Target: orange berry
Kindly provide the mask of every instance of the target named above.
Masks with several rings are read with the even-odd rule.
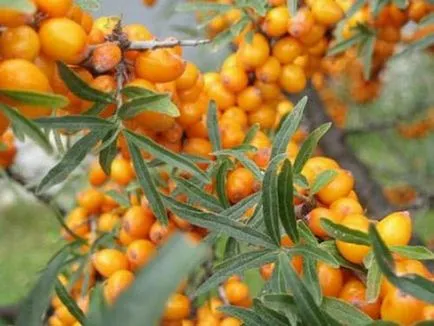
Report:
[[[271,37],[278,37],[282,36],[287,33],[287,28],[288,22],[290,15],[287,7],[283,6],[281,7],[276,7],[269,10],[266,15],[263,23],[262,28],[267,35]]]
[[[10,89],[28,91],[47,92],[51,92],[51,88],[48,79],[38,67],[29,61],[21,59],[7,59],[0,63],[0,89]],[[2,102],[18,109],[24,116],[31,118],[36,118],[49,115],[51,112],[51,108],[43,106],[33,106],[22,104],[20,102],[1,97]]]
[[[229,67],[221,70],[221,80],[223,84],[228,90],[232,92],[237,93],[243,90],[247,87],[248,83],[248,77],[244,70],[238,66]]]
[[[79,205],[80,206],[84,208],[91,214],[97,213],[100,209],[102,205],[104,200],[104,196],[101,192],[96,189],[92,188],[86,190],[79,193],[77,197],[77,201]]]
[[[5,59],[13,59],[11,58],[24,59],[29,61],[33,61],[38,55],[40,50],[40,44],[38,35],[35,30],[28,26],[24,25],[18,27],[6,29],[0,36],[0,55]]]
[[[154,222],[150,229],[149,233],[149,237],[152,242],[158,245],[165,241],[166,239],[172,235],[175,230],[175,226],[174,225],[170,220],[167,226],[162,225],[159,221],[155,221],[157,222]]]
[[[200,121],[202,117],[206,110],[206,109],[201,103],[195,102],[189,102],[191,103],[186,103],[182,104],[179,108],[180,115],[177,119],[177,121],[182,127],[186,128],[195,124]]]
[[[116,182],[117,184],[125,186],[125,185],[129,184],[134,177],[134,172],[132,167],[129,161],[119,156],[112,161],[111,168],[111,172],[110,176],[112,180]]]
[[[225,122],[234,122],[240,126],[243,129],[247,128],[248,122],[248,118],[246,112],[242,110],[238,107],[234,106],[224,111],[220,119],[220,123],[224,126]]]
[[[256,69],[256,71],[255,71],[257,79],[265,83],[272,83],[277,82],[280,76],[281,72],[281,67],[280,62],[276,57],[272,56],[270,56],[264,64]]]
[[[339,251],[343,257],[352,262],[357,264],[361,264],[364,258],[371,248],[368,246],[349,243],[340,240],[336,240],[336,244]],[[369,227],[369,220],[365,216],[361,215],[349,215],[341,221],[341,225],[351,229],[360,231],[367,232]]]
[[[38,8],[38,10],[50,17],[64,17],[68,12],[72,6],[73,2],[73,0],[34,0],[34,1]]]
[[[76,322],[76,321],[75,317],[71,314],[66,306],[62,305],[62,306],[56,309],[54,313],[54,316],[58,318],[58,319],[61,323],[61,325],[70,325]]]
[[[393,213],[383,218],[376,226],[378,232],[383,240],[388,246],[403,245],[407,245],[411,239],[412,233],[412,223],[411,218],[408,212],[396,212],[398,213]]]
[[[86,43],[87,37],[83,28],[74,21],[67,18],[52,18],[43,22],[39,30],[39,36],[42,50],[45,54],[54,59],[63,61],[69,64],[76,64],[83,60],[86,52]]]
[[[77,207],[69,213],[65,219],[65,224],[76,234],[82,237],[86,235],[89,231],[90,230],[89,226],[88,211],[85,209],[81,207]],[[68,238],[69,240],[70,236],[70,235],[65,232],[64,231],[64,236]]]
[[[322,25],[318,24],[314,24],[311,28],[308,33],[300,37],[299,40],[304,44],[308,46],[314,45],[315,44],[324,36],[326,32],[326,28]]]
[[[129,268],[128,261],[125,254],[115,249],[103,249],[98,251],[93,255],[92,260],[93,266],[99,274],[105,277],[109,277],[119,270],[124,270]]]
[[[239,320],[233,317],[227,317],[223,319],[220,322],[219,326],[241,326],[242,324],[243,323]]]
[[[251,171],[244,167],[240,167],[229,173],[226,186],[227,194],[229,199],[232,203],[236,203],[246,197],[250,195],[254,192],[255,180],[254,176]]]
[[[0,7],[0,25],[2,25],[8,27],[17,27],[23,25],[28,24],[32,22],[32,15],[23,13],[17,10],[11,9],[4,7]]]
[[[190,314],[190,302],[189,298],[184,295],[176,293],[172,295],[166,303],[165,310],[163,316],[164,320],[174,321],[178,321],[187,318]]]
[[[134,271],[146,265],[154,256],[156,252],[156,247],[151,241],[147,240],[139,239],[141,240],[136,240],[129,244],[127,251],[127,257],[129,261],[131,267]]]
[[[362,282],[357,279],[353,277],[348,281],[344,285],[342,289],[339,294],[339,298],[352,304],[365,313],[374,319],[379,319],[380,315],[381,301],[377,300],[371,303],[366,300],[366,286]]]
[[[193,63],[189,62],[186,65],[185,71],[183,73],[176,81],[176,88],[179,90],[186,90],[192,88],[196,83],[200,75],[200,71],[199,70]]]
[[[199,76],[194,86],[189,89],[184,90],[180,90],[178,93],[180,100],[184,102],[194,102],[198,100],[198,99],[201,95],[204,89],[204,79],[202,75],[199,75]]]
[[[140,206],[133,206],[127,210],[123,218],[122,228],[133,237],[140,238],[145,238],[147,237],[151,227],[155,220],[154,216],[151,210],[147,208]]]
[[[113,303],[119,295],[127,289],[133,283],[135,278],[133,273],[128,270],[119,270],[115,272],[108,278],[104,288],[104,294],[106,299],[108,303]]]
[[[269,102],[273,101],[277,98],[279,98],[282,94],[282,92],[280,86],[276,83],[265,83],[258,80],[257,80],[254,85],[255,87],[259,89],[262,99]]]
[[[150,31],[144,26],[140,24],[130,24],[123,27],[123,32],[126,34],[129,41],[146,41],[150,40],[154,38]],[[127,59],[132,61],[135,60],[140,53],[139,51],[131,50],[125,52],[125,56]]]
[[[325,204],[329,205],[340,198],[346,197],[353,188],[354,184],[354,179],[352,175],[349,171],[341,169],[336,170],[337,174],[332,181],[325,186],[316,194],[319,199]]]
[[[116,214],[110,213],[105,213],[101,215],[100,216],[98,220],[98,224],[97,228],[99,232],[109,232],[113,231],[116,226],[120,224],[120,218]]]
[[[183,147],[183,151],[188,154],[206,158],[210,158],[210,154],[212,151],[212,146],[210,142],[208,140],[199,138],[192,138],[186,140]]]
[[[306,86],[307,82],[307,78],[305,73],[301,67],[293,64],[288,64],[283,67],[282,72],[279,81],[281,86],[286,92],[291,93],[298,93],[302,91]]]
[[[244,67],[249,70],[252,70],[263,65],[266,61],[270,53],[270,49],[267,38],[261,34],[255,32],[251,43],[244,40],[241,43],[237,53],[237,58],[242,65]]]
[[[227,298],[230,303],[236,305],[248,299],[250,294],[249,289],[247,285],[241,282],[229,282],[224,285],[224,287],[225,293]]]
[[[335,24],[343,18],[344,14],[343,10],[339,6],[334,0],[318,0],[313,2],[312,11],[315,20],[321,24],[329,26]]]
[[[322,218],[327,219],[333,222],[334,223],[339,223],[342,219],[343,218],[336,214],[331,210],[326,208],[318,207],[314,209],[307,215],[308,223],[309,227],[315,235],[320,237],[322,238],[327,237],[327,233],[322,227],[320,222]]]
[[[96,187],[101,185],[106,182],[106,181],[108,177],[103,170],[100,165],[100,164],[96,161],[91,164],[88,178],[91,185]]]
[[[316,156],[311,158],[307,161],[305,166],[313,170],[316,175],[317,175],[326,170],[336,169],[340,168],[337,162],[332,159],[325,157],[320,156]]]
[[[342,272],[340,268],[335,268],[322,262],[318,262],[317,269],[318,277],[322,293],[325,296],[333,297],[337,297],[343,286],[343,276]]]
[[[122,52],[120,48],[117,44],[111,43],[105,43],[101,45],[96,47],[92,54],[91,63],[93,67],[97,73],[102,73],[113,70],[119,63],[122,58]]]
[[[401,325],[411,325],[417,321],[421,320],[422,316],[423,310],[425,306],[424,302],[419,300],[396,289],[386,295],[381,305],[381,319],[385,321],[390,321],[395,322]]]
[[[302,54],[302,46],[298,40],[290,36],[279,39],[273,46],[272,51],[273,56],[283,65],[286,65],[293,62],[295,58],[296,58]]]
[[[242,129],[240,125],[235,121],[225,121],[225,122],[221,124],[221,130],[222,146],[224,149],[233,148],[233,147],[241,145],[245,137],[245,133]]]
[[[270,129],[274,126],[276,117],[276,112],[273,108],[268,105],[262,105],[260,108],[255,111],[250,113],[249,116],[249,123],[252,125],[256,123],[258,123],[262,129]]]
[[[131,236],[128,232],[121,228],[121,229],[119,233],[119,243],[124,246],[126,246],[130,245],[133,241],[138,240],[139,240],[138,238]]]
[[[311,11],[306,7],[301,7],[297,12],[295,16],[290,18],[288,25],[288,30],[289,34],[296,38],[300,38],[307,35],[312,29],[315,23],[315,21]]]
[[[434,305],[429,305],[425,306],[422,312],[422,319],[426,321],[427,320],[434,320]]]
[[[262,98],[261,92],[258,88],[254,86],[249,86],[251,87],[248,87],[238,94],[237,99],[237,103],[238,107],[245,111],[253,111],[259,108],[262,103],[263,99]]]
[[[345,197],[346,198],[341,198],[333,202],[330,206],[330,210],[337,215],[341,217],[341,219],[349,215],[356,214],[363,214],[363,209],[359,202],[353,198]]]
[[[234,94],[227,89],[226,89],[222,83],[219,77],[219,79],[206,88],[207,90],[207,94],[209,98],[215,101],[217,105],[220,110],[224,110],[235,105],[236,98]]]
[[[136,75],[151,82],[163,83],[175,80],[183,74],[186,68],[186,63],[182,59],[182,58],[167,49],[158,49],[150,51],[142,52],[137,58],[135,67]]]

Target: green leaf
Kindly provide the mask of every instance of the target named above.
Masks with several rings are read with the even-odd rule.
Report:
[[[123,88],[122,87],[121,93],[130,99],[141,97],[147,97],[156,95],[159,94],[153,91],[142,87],[132,86],[127,86]]]
[[[312,155],[317,146],[319,141],[330,128],[332,123],[325,123],[313,131],[307,138],[304,142],[297,156],[295,161],[293,171],[294,169],[294,174],[300,173],[303,167],[307,161]]]
[[[106,145],[105,148],[100,151],[99,158],[99,163],[105,174],[109,176],[111,173],[111,167],[112,163],[116,156],[118,152],[117,145],[117,137],[113,139],[113,136],[117,135],[118,131],[118,130],[114,129],[116,130],[109,131],[107,135],[103,138],[103,143],[107,144]],[[109,142],[110,140],[110,143],[106,143]]]
[[[300,100],[294,108],[292,112],[284,118],[281,124],[281,127],[274,138],[271,156],[271,159],[280,154],[286,153],[287,147],[290,140],[295,132],[298,128],[300,124],[307,101],[307,97],[305,96]]]
[[[116,190],[112,189],[105,192],[106,196],[107,195],[117,202],[120,206],[125,207],[127,208],[131,206],[130,200],[126,194]]]
[[[421,300],[431,303],[434,303],[434,282],[433,282],[415,274],[409,274],[399,277],[394,274],[394,262],[391,254],[385,243],[384,243],[374,225],[370,225],[369,231],[369,235],[372,242],[374,255],[376,261],[381,271],[389,281],[403,292]]]
[[[298,226],[298,230],[301,237],[304,240],[309,244],[316,246],[318,245],[318,241],[317,239],[305,222],[301,220],[300,220],[297,222]]]
[[[205,246],[197,246],[187,236],[175,235],[159,250],[159,254],[144,268],[137,273],[134,285],[121,294],[112,308],[103,317],[103,321],[95,326],[143,326],[145,320],[147,325],[156,325],[159,321],[163,312],[165,304],[169,296],[174,292],[181,282],[203,259],[207,250]]]
[[[101,325],[102,321],[104,317],[107,312],[107,304],[104,297],[103,291],[104,285],[101,283],[95,286],[92,291],[90,296],[89,311],[87,315],[87,319],[83,325],[84,326],[90,326]]]
[[[12,123],[13,127],[34,141],[40,146],[47,152],[49,153],[53,150],[46,136],[38,127],[34,122],[26,118],[13,108],[5,104],[0,103],[0,109]]]
[[[172,102],[169,94],[164,93],[145,97],[140,97],[134,98],[126,102],[120,107],[119,112],[119,117],[123,119],[130,119],[145,111],[150,112],[154,112],[161,113],[167,115],[171,117],[178,117],[180,114],[178,109],[176,105]]]
[[[17,326],[40,326],[42,323],[42,319],[46,312],[51,302],[51,295],[54,289],[55,282],[60,270],[63,266],[66,259],[69,254],[67,250],[62,250],[49,262],[38,281],[20,307],[20,311],[15,324]]]
[[[180,12],[197,11],[206,11],[221,12],[225,12],[231,9],[232,9],[232,5],[216,3],[211,3],[204,1],[194,1],[196,2],[184,3],[181,4],[176,7],[176,11]]]
[[[218,286],[222,282],[231,276],[239,274],[247,270],[260,267],[263,265],[276,261],[278,252],[269,250],[255,250],[253,251],[249,251],[227,259],[215,266],[213,274],[196,290],[195,295],[197,296],[205,293]]]
[[[312,196],[318,193],[321,189],[327,185],[336,177],[337,173],[335,170],[325,170],[320,173],[315,179],[311,187],[309,194]]]
[[[400,326],[396,323],[388,321],[378,320],[379,321],[375,321],[369,324],[366,325],[368,326]]]
[[[295,214],[294,210],[293,197],[293,186],[292,171],[291,162],[287,159],[285,159],[280,173],[278,177],[278,196],[279,218],[282,225],[288,235],[294,243],[299,242],[299,237]]]
[[[376,40],[376,36],[372,34],[372,36],[367,37],[362,44],[360,51],[360,56],[362,60],[364,76],[365,80],[369,80],[371,75],[372,66],[372,62],[374,50],[374,48]]]
[[[367,276],[366,287],[367,287],[366,294],[366,300],[369,302],[374,302],[377,300],[380,293],[382,276],[379,268],[378,264],[374,261],[368,270]]]
[[[107,107],[108,105],[105,103],[94,103],[88,110],[82,113],[81,114],[81,115],[86,116],[97,116],[101,114]]]
[[[229,200],[227,196],[226,187],[226,183],[227,177],[229,170],[233,167],[233,163],[228,159],[222,159],[218,167],[216,175],[216,183],[215,185],[217,196],[221,205],[225,208],[229,208],[230,204]]]
[[[294,17],[296,15],[298,8],[298,0],[287,0],[287,6],[291,17]]]
[[[264,216],[264,220],[267,232],[273,240],[276,245],[280,245],[281,238],[280,233],[280,226],[279,221],[280,219],[278,189],[278,171],[280,167],[280,164],[287,154],[282,154],[272,159],[265,173],[262,186],[264,190],[262,193],[262,200]]]
[[[267,5],[267,1],[265,0],[237,0],[235,1],[236,7],[243,9],[253,9],[259,16],[264,17],[267,12],[268,7]]]
[[[218,308],[218,310],[222,311],[224,314],[235,317],[240,320],[243,321],[243,325],[248,326],[265,326],[270,325],[265,321],[263,320],[259,314],[249,309],[233,306],[223,306]]]
[[[317,264],[317,260],[310,257],[304,257],[303,262],[303,279],[304,283],[309,290],[313,297],[317,305],[321,305],[323,298],[321,289],[318,276]]]
[[[258,192],[247,197],[235,204],[221,212],[221,215],[226,216],[230,219],[236,220],[241,218],[245,213],[248,209],[256,205],[257,205],[260,200],[261,194],[262,193]]]
[[[325,312],[344,325],[365,325],[373,321],[371,318],[353,305],[345,301],[330,297],[324,297],[321,307]]]
[[[187,195],[189,199],[200,204],[204,208],[208,209],[214,212],[222,212],[223,208],[215,197],[208,193],[203,190],[203,188],[198,186],[192,182],[182,178],[177,177],[173,179],[182,192]]]
[[[328,324],[325,317],[317,305],[314,299],[302,281],[300,280],[291,264],[287,255],[282,253],[283,254],[279,254],[279,266],[287,283],[287,290],[291,291],[294,297],[294,300],[300,315],[300,317],[305,324],[311,326],[322,326]]]
[[[70,91],[79,98],[93,102],[97,102],[109,104],[115,102],[115,100],[111,94],[100,91],[95,89],[91,87],[83,80],[73,71],[65,64],[59,61],[56,63],[60,75],[62,79],[65,83]]]
[[[274,249],[276,246],[268,236],[242,223],[231,220],[225,216],[218,214],[207,212],[203,212],[189,205],[177,201],[167,196],[163,196],[164,201],[170,210],[174,213],[192,224],[208,229],[212,231],[220,232],[226,235],[234,238],[240,241],[245,241],[254,245],[262,246],[268,248]]]
[[[427,15],[422,19],[421,20],[418,25],[420,26],[418,27],[424,27],[428,26],[432,24],[434,24],[434,13],[431,13]]]
[[[328,219],[321,218],[321,225],[328,234],[335,239],[350,243],[369,246],[370,242],[369,238],[367,234],[361,231],[351,229],[342,225],[337,224]]]
[[[336,268],[339,267],[339,264],[335,257],[325,250],[318,246],[306,243],[298,244],[294,246],[289,248],[285,248],[285,252],[286,252],[293,256],[300,255],[322,261]]]
[[[76,320],[82,324],[84,324],[85,316],[83,312],[72,297],[71,297],[66,289],[61,282],[57,279],[55,283],[55,289],[56,293],[60,300],[70,313],[74,316]]]
[[[434,258],[434,253],[430,250],[427,248],[423,246],[394,246],[390,247],[391,252],[392,251],[409,259],[422,260],[433,260]]]
[[[409,53],[409,52],[426,49],[434,44],[434,34],[432,33],[431,33],[411,43],[402,51],[393,56],[393,59],[400,57]]]
[[[255,123],[249,128],[243,141],[243,144],[247,145],[250,144],[260,129],[260,125],[259,123]]]
[[[261,317],[262,318],[267,321],[268,324],[279,326],[287,326],[289,321],[288,320],[284,315],[266,306],[259,300],[255,298],[253,301],[253,307],[254,311],[258,313]]]
[[[207,115],[207,121],[208,135],[214,152],[218,151],[222,148],[221,141],[220,131],[219,128],[217,114],[217,107],[215,101],[211,100],[209,104]]]
[[[152,155],[169,165],[189,172],[198,177],[201,181],[206,182],[210,181],[208,176],[198,167],[191,160],[186,158],[184,155],[180,155],[170,151],[158,144],[148,137],[136,134],[126,129],[124,132],[125,137],[139,147],[147,151]]]
[[[69,100],[65,96],[49,93],[38,92],[32,91],[23,91],[17,90],[1,89],[0,94],[24,104],[34,106],[41,106],[48,107],[52,109],[61,109],[69,104]]]
[[[213,40],[211,44],[211,48],[213,52],[215,52],[229,45],[232,41],[235,38],[241,33],[251,20],[247,15],[243,14],[241,18],[234,24],[225,30],[219,33]]]
[[[214,155],[219,156],[227,156],[236,158],[243,166],[251,171],[254,175],[257,180],[262,180],[263,175],[261,171],[254,161],[253,161],[247,157],[244,153],[238,150],[233,150],[235,149],[229,150],[230,149],[226,150],[221,150],[217,152],[214,153]]]
[[[285,312],[286,317],[289,321],[289,325],[293,326],[297,326],[299,322],[299,314],[296,308],[293,296],[288,294],[284,294],[277,292],[277,294],[269,294],[263,295],[261,299],[269,306],[280,311]]]
[[[51,187],[64,181],[69,176],[72,171],[76,169],[86,156],[93,148],[105,135],[108,132],[105,128],[100,130],[91,132],[76,142],[64,156],[60,162],[50,170],[40,183],[37,189],[37,193],[40,193]]]
[[[108,120],[93,116],[69,115],[70,116],[52,117],[44,117],[34,120],[40,127],[48,130],[55,129],[64,129],[70,131],[74,131],[78,130],[89,129],[114,128],[115,124]]]
[[[346,19],[350,18],[351,17],[363,7],[367,1],[368,0],[356,0],[349,9],[346,13]]]
[[[358,32],[349,38],[340,42],[339,42],[329,49],[327,53],[327,56],[334,56],[341,53],[354,46],[360,43],[364,39],[364,35],[362,33]]]
[[[36,7],[34,3],[32,1],[28,0],[0,0],[0,7],[4,8],[13,9],[26,14],[32,14],[36,12]]]
[[[160,223],[167,226],[168,220],[167,212],[165,208],[160,194],[158,191],[154,181],[150,172],[142,157],[140,150],[134,142],[127,136],[127,142],[134,168],[136,172],[137,179],[145,195],[148,200],[150,207],[152,211]]]

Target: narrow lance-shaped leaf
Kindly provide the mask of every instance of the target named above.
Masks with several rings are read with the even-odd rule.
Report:
[[[203,245],[198,246],[188,237],[177,234],[171,237],[167,243],[162,248],[154,259],[144,268],[137,273],[134,285],[121,294],[113,306],[103,317],[102,321],[94,326],[142,326],[145,320],[147,325],[155,325],[160,319],[164,309],[165,304],[169,296],[174,292],[181,282],[203,259],[207,250]]]
[[[122,87],[121,93],[127,97],[127,98],[131,99],[139,97],[147,97],[159,94],[151,90],[147,89],[143,87],[131,86],[127,86],[123,88]]]
[[[63,304],[68,310],[75,318],[76,320],[82,324],[84,324],[85,317],[83,312],[72,297],[71,297],[66,289],[63,285],[59,280],[56,280],[55,285],[55,290],[58,297]]]
[[[365,233],[361,231],[356,230],[334,223],[330,220],[325,218],[321,218],[321,225],[327,233],[332,237],[336,239],[355,244],[366,245],[370,246],[369,236]]]
[[[155,142],[149,138],[141,135],[136,134],[128,130],[124,130],[124,134],[129,141],[132,142],[139,147],[147,151],[154,156],[159,159],[163,161],[169,165],[184,170],[193,174],[198,177],[203,181],[206,182],[210,181],[208,176],[195,164],[190,160],[183,156],[170,151]]]
[[[330,56],[334,56],[343,52],[357,44],[358,44],[363,40],[364,36],[361,32],[355,34],[349,38],[343,41],[339,42],[328,50],[327,55]]]
[[[307,161],[312,155],[314,151],[317,146],[319,141],[330,128],[332,123],[327,123],[322,125],[313,131],[307,138],[300,149],[295,161],[293,170],[295,175],[296,174],[300,173],[303,167]]]
[[[320,246],[307,243],[301,243],[296,245],[289,248],[285,248],[285,252],[289,253],[291,255],[300,255],[313,258],[313,259],[322,261],[336,268],[339,267],[338,262],[334,256],[327,251],[321,248]]]
[[[361,58],[363,63],[363,68],[364,76],[365,80],[369,80],[371,75],[372,65],[373,56],[374,48],[376,40],[376,36],[372,34],[372,36],[367,37],[361,46],[360,55]]]
[[[111,167],[112,163],[116,156],[118,152],[117,145],[117,137],[115,138],[112,137],[117,134],[118,130],[112,130],[103,138],[103,142],[107,144],[105,148],[100,151],[99,158],[99,163],[106,175],[110,175],[111,173]],[[112,143],[107,143],[109,141]]]
[[[243,321],[243,325],[250,326],[267,326],[271,324],[269,324],[261,318],[260,314],[253,311],[249,309],[233,306],[222,306],[217,309],[227,315],[235,317],[240,320]]]
[[[229,45],[233,39],[240,35],[240,34],[245,28],[251,20],[247,15],[243,14],[241,18],[234,24],[225,30],[219,33],[213,40],[211,44],[212,51],[217,51],[225,46]]]
[[[225,208],[229,208],[230,207],[230,203],[227,195],[226,188],[226,182],[227,176],[229,171],[233,165],[233,163],[228,159],[222,159],[220,164],[219,164],[216,176],[216,190],[217,196],[221,205]]]
[[[123,119],[130,119],[145,111],[161,113],[167,115],[171,117],[178,117],[180,113],[178,109],[175,104],[171,100],[169,94],[157,94],[151,96],[134,98],[124,103],[119,110],[119,117]]]
[[[127,194],[119,192],[119,191],[113,189],[106,191],[106,195],[107,195],[113,199],[121,206],[126,207],[130,207],[131,205],[130,201],[127,195]]]
[[[298,8],[298,0],[287,0],[287,5],[289,12],[292,18],[293,17],[296,15]]]
[[[208,107],[207,118],[207,125],[209,138],[211,142],[214,153],[215,152],[220,150],[222,145],[221,144],[221,139],[217,115],[217,107],[215,101],[211,100]]]
[[[42,319],[48,308],[51,300],[51,297],[58,274],[68,255],[68,250],[63,250],[55,256],[48,264],[45,270],[27,298],[24,301],[20,308],[19,314],[15,324],[17,326],[40,326],[42,323]]]
[[[51,152],[52,150],[50,143],[46,136],[38,127],[33,121],[26,118],[13,108],[5,104],[0,103],[0,109],[7,117],[11,122],[15,130],[19,130],[19,132],[29,137],[39,145],[47,152]]]
[[[290,289],[293,295],[295,300],[294,300],[299,312],[301,320],[307,325],[314,326],[322,326],[328,324],[325,317],[322,312],[317,305],[313,297],[304,284],[299,278],[297,274],[293,268],[287,255],[282,252],[279,256],[279,267],[282,271],[284,277],[287,283],[288,290]]]
[[[93,102],[108,103],[114,103],[114,99],[111,94],[100,91],[91,87],[74,72],[65,64],[59,61],[56,63],[60,75],[62,79],[65,83],[70,91],[79,98]]]
[[[276,244],[280,246],[280,214],[279,209],[278,176],[278,172],[280,164],[286,155],[282,154],[272,159],[264,176],[263,183],[262,200],[264,215],[264,220],[267,232]]]
[[[64,181],[70,175],[73,170],[75,170],[97,143],[100,139],[101,140],[109,130],[103,129],[91,132],[76,142],[65,155],[59,163],[51,169],[48,173],[42,180],[37,188],[37,192],[40,193],[49,188]]]
[[[321,305],[323,298],[318,276],[317,264],[317,260],[306,255],[303,259],[303,281],[305,285],[309,290],[311,294],[317,305]]]
[[[427,248],[423,246],[393,246],[389,248],[391,251],[403,256],[404,256],[409,259],[424,260],[434,260],[434,253],[430,250]]]
[[[200,295],[207,292],[216,287],[222,282],[232,275],[239,274],[245,271],[253,268],[257,268],[263,265],[276,261],[277,257],[277,252],[268,250],[257,250],[243,253],[225,260],[216,266],[212,275],[196,290],[195,295]]]
[[[97,117],[93,116],[69,115],[70,116],[54,117],[44,117],[34,120],[41,128],[48,129],[59,129],[74,130],[91,129],[110,128],[114,128],[115,126],[111,121]]]
[[[258,167],[256,163],[246,156],[245,153],[241,152],[242,151],[231,149],[233,150],[221,150],[217,152],[213,153],[217,156],[227,156],[236,158],[243,166],[251,171],[254,175],[257,180],[262,180],[263,175],[261,171]]]
[[[325,312],[344,325],[366,325],[373,321],[369,316],[365,314],[359,309],[358,309],[353,305],[347,302],[337,299],[330,297],[324,297],[321,307]]]
[[[107,304],[105,301],[103,290],[104,284],[101,283],[96,285],[91,292],[90,296],[89,311],[87,315],[87,319],[83,326],[92,326],[101,325],[103,319],[108,310]]]
[[[258,313],[261,317],[269,323],[273,325],[280,326],[287,326],[289,322],[285,315],[270,308],[265,305],[261,301],[256,298],[254,299],[253,300],[253,305],[254,311]]]
[[[247,132],[245,137],[243,141],[243,144],[247,145],[250,144],[260,129],[260,124],[258,123],[256,123],[252,125]]]
[[[61,109],[69,104],[69,99],[61,95],[51,93],[47,93],[31,91],[27,91],[7,89],[0,90],[0,94],[24,104],[32,106],[41,106],[48,107],[52,109]]]
[[[312,196],[319,192],[319,191],[327,185],[336,177],[337,173],[336,171],[332,170],[325,170],[320,173],[315,179],[310,189],[309,195]]]
[[[273,249],[277,247],[268,236],[244,224],[229,219],[223,215],[207,212],[203,212],[189,205],[179,202],[168,196],[163,196],[165,202],[169,209],[174,213],[192,224],[214,231],[223,233],[240,241],[245,241],[251,244]]]
[[[298,222],[297,220],[298,229],[300,236],[306,243],[316,246],[318,245],[318,240],[307,225],[304,220],[299,220]]]
[[[282,225],[286,232],[293,242],[299,242],[299,237],[295,214],[294,210],[293,195],[293,183],[291,162],[287,159],[285,159],[280,173],[278,179],[278,195],[279,215],[280,221]]]
[[[222,212],[221,211],[221,215],[226,216],[230,219],[235,220],[240,219],[249,208],[251,208],[259,203],[261,194],[259,193],[261,192],[257,192],[245,198],[234,205],[231,206],[226,209]]]
[[[81,115],[86,116],[97,116],[99,115],[107,108],[108,104],[104,103],[100,103],[96,102],[87,110],[81,113]]]
[[[162,200],[161,196],[156,187],[155,183],[149,170],[142,157],[140,150],[136,145],[131,139],[127,137],[127,142],[131,157],[136,173],[137,178],[146,197],[149,203],[151,209],[160,223],[167,226],[168,220],[167,213]]]
[[[367,277],[367,281],[366,288],[367,286],[366,295],[366,300],[369,302],[374,302],[377,300],[380,293],[382,279],[380,270],[378,264],[374,261],[371,265],[368,270]]]
[[[271,156],[271,159],[280,154],[286,153],[287,146],[290,140],[295,132],[298,128],[300,124],[307,101],[307,97],[305,96],[300,100],[289,115],[285,117],[281,125],[281,127],[274,138]]]

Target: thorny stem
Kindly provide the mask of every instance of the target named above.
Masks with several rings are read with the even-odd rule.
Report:
[[[163,40],[155,39],[147,41],[138,41],[130,42],[128,46],[128,50],[151,50],[159,48],[168,48],[178,46],[189,47],[193,47],[202,45],[210,43],[210,40],[206,39],[200,40],[180,40],[170,37]]]

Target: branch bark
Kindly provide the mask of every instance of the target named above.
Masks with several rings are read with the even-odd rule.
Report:
[[[393,208],[384,196],[382,188],[373,178],[367,168],[354,153],[345,140],[345,132],[333,125],[321,140],[319,145],[326,155],[336,160],[346,169],[351,171],[356,181],[355,189],[363,205],[367,208],[368,212],[373,218],[378,219],[393,211]],[[318,94],[310,84],[303,94],[297,95],[296,100],[300,99],[304,95],[308,95],[308,102],[305,113],[306,119],[310,129],[312,130],[323,124],[331,121],[325,110],[322,102]]]

